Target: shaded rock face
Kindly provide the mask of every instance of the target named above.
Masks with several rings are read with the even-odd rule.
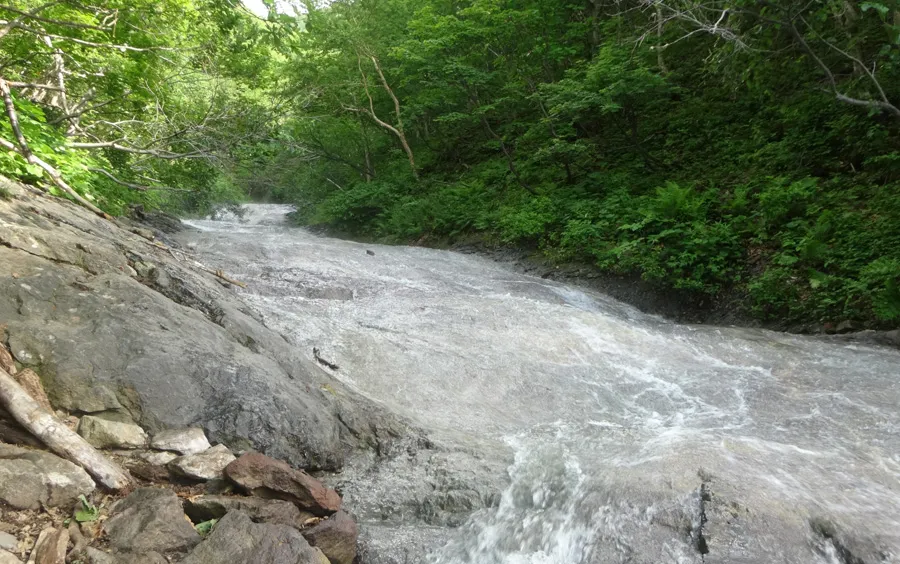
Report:
[[[249,516],[240,511],[231,511],[215,527],[210,536],[185,559],[181,564],[220,564],[224,562],[236,564],[320,564],[319,554],[307,542],[297,530],[287,526],[254,523]]]
[[[315,517],[310,513],[302,512],[291,502],[280,500],[270,500],[252,497],[240,497],[208,495],[186,500],[184,504],[185,513],[196,523],[207,521],[213,519],[220,519],[232,511],[241,511],[251,518],[254,522],[284,525],[302,529],[306,522]]]
[[[320,549],[332,564],[353,564],[357,554],[357,543],[358,531],[356,523],[346,512],[339,511],[330,518],[303,532],[303,535],[311,545]]]
[[[0,550],[0,564],[21,564],[21,561],[17,557],[10,553],[4,550]]]
[[[292,468],[287,464],[258,453],[248,453],[225,467],[225,477],[253,495],[264,498],[281,499],[295,503],[300,508],[317,515],[329,515],[339,510],[341,505],[341,498],[337,493],[303,471]]]
[[[7,325],[5,340],[17,362],[38,373],[54,406],[78,414],[123,413],[151,433],[170,428],[203,427],[211,440],[240,450],[252,448],[304,468],[335,469],[342,465],[346,446],[375,445],[405,432],[405,427],[356,396],[289,345],[281,335],[267,328],[256,314],[216,277],[192,268],[140,236],[66,202],[38,195],[0,178],[13,197],[0,203],[0,319]],[[140,262],[154,266],[142,278],[132,265]]]
[[[188,551],[200,542],[200,537],[185,517],[180,500],[172,490],[152,488],[143,488],[137,490],[113,506],[109,518],[104,524],[104,530],[109,537],[110,545],[115,551],[140,553],[155,552],[167,554],[176,554]]]
[[[28,450],[0,443],[0,500],[17,509],[40,509],[42,505],[53,507],[70,505],[80,495],[86,495],[94,490],[95,484],[87,473],[79,467],[50,453],[39,451]]]

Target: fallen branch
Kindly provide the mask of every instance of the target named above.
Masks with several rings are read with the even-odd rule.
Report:
[[[198,268],[217,277],[230,284],[238,286],[242,288],[247,288],[247,284],[239,281],[234,280],[226,276],[222,270],[215,270],[209,269],[200,264],[195,262]]]
[[[81,437],[39,406],[12,377],[7,371],[0,369],[0,406],[4,409],[21,425],[50,448],[53,452],[82,467],[102,485],[110,490],[122,490],[132,484],[130,476],[104,456]]]

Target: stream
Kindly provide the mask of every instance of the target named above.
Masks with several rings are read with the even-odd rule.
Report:
[[[678,325],[590,291],[517,273],[481,257],[425,248],[378,246],[322,237],[286,224],[287,205],[247,205],[245,216],[187,222],[195,229],[178,236],[203,262],[249,284],[241,296],[302,351],[317,348],[342,383],[409,420],[429,437],[376,461],[371,454],[350,462],[339,480],[346,504],[361,522],[364,564],[602,564],[774,563],[863,564],[900,562],[900,351],[831,339],[790,335],[752,329]]]

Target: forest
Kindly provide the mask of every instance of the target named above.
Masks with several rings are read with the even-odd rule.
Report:
[[[820,327],[893,328],[900,326],[900,0],[342,0],[268,4],[268,15],[252,11],[237,0],[57,0],[0,0],[0,173],[114,217],[139,207],[205,215],[219,205],[252,200],[294,203],[298,223],[372,241],[440,246],[467,240],[534,251],[560,263],[579,263],[689,297],[739,296],[740,305],[759,320]]]

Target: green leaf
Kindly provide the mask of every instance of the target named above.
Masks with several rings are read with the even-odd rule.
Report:
[[[218,521],[218,519],[213,519],[211,520],[202,522],[195,525],[195,530],[203,537],[207,536],[213,529]]]
[[[79,498],[81,504],[81,508],[75,511],[74,518],[79,523],[96,521],[99,517],[99,509],[89,502],[83,494]]]

